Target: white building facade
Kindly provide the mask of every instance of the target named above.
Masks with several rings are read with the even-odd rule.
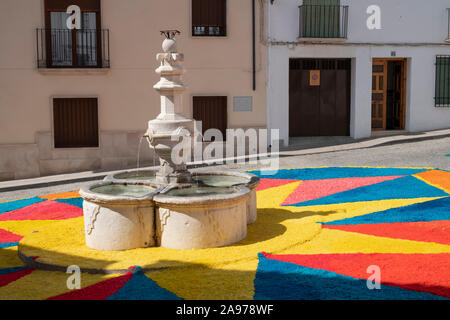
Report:
[[[403,130],[410,132],[450,128],[450,101],[449,97],[450,79],[449,4],[448,0],[298,0],[269,0],[267,7],[267,123],[268,129],[280,129],[280,138],[286,146],[292,136],[350,136],[356,139],[370,137],[374,130]]]

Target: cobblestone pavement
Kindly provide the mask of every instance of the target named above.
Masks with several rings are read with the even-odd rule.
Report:
[[[425,141],[404,143],[351,150],[320,153],[314,153],[314,151],[306,155],[295,155],[295,151],[282,152],[280,156],[279,163],[280,168],[297,168],[306,167],[339,166],[402,167],[432,167],[450,171],[450,151],[450,138],[446,138],[434,139]],[[11,191],[0,191],[0,202],[48,194],[78,190],[82,186],[91,184],[92,181],[82,182],[70,183]],[[214,168],[242,170],[258,169],[259,165],[248,164],[232,164],[217,166],[204,167],[199,170]]]

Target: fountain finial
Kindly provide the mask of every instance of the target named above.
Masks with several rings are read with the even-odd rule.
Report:
[[[163,30],[159,32],[166,37],[163,42],[162,44],[162,48],[165,54],[166,53],[173,53],[177,52],[177,43],[174,37],[178,34],[181,34],[181,32],[177,30]]]
[[[181,32],[177,30],[162,30],[160,31],[161,35],[165,35],[167,39],[173,39],[177,34],[181,34]]]

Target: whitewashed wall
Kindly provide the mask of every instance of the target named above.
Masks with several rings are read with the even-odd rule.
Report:
[[[311,44],[295,44],[298,36],[299,14],[297,10],[302,1],[288,0],[275,0],[273,5],[268,4],[268,39],[272,42],[289,42],[290,44],[273,44],[268,46],[267,61],[267,116],[268,128],[280,128],[280,137],[287,145],[289,137],[289,58],[352,58],[352,77],[350,133],[353,138],[362,138],[371,136],[371,63],[373,58],[391,57],[391,52],[396,51],[396,57],[408,58],[406,130],[413,132],[446,128],[450,128],[450,108],[434,108],[435,82],[435,55],[450,55],[450,45],[445,42],[448,34],[448,17],[446,9],[450,4],[449,0],[434,0],[430,1],[414,0],[342,0],[341,5],[349,5],[348,39],[342,44],[315,45]],[[366,26],[366,21],[369,16],[366,12],[367,7],[375,4],[381,7],[382,30],[369,30]]]

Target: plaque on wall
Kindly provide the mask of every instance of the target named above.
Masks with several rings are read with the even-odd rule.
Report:
[[[234,97],[233,98],[233,111],[242,112],[251,112],[252,110],[252,96],[236,96]]]
[[[320,70],[310,70],[310,86],[320,86]]]

